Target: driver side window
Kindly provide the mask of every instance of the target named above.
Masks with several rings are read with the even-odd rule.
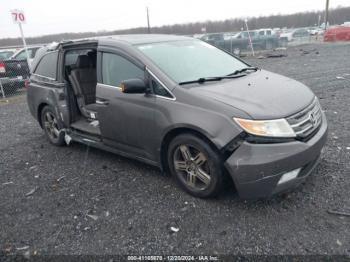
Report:
[[[108,85],[113,86],[120,87],[121,82],[125,80],[138,78],[140,79],[144,79],[144,70],[140,68],[123,57],[115,54],[109,53],[102,53],[102,83]]]

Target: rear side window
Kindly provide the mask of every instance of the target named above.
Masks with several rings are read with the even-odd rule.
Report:
[[[110,53],[103,53],[102,60],[102,80],[103,84],[120,87],[121,82],[125,80],[138,78],[140,79],[144,79],[144,71],[126,59],[118,55]]]
[[[51,78],[56,79],[57,63],[58,52],[52,52],[47,54],[46,54],[40,61],[37,67],[36,68],[34,73],[38,75]]]

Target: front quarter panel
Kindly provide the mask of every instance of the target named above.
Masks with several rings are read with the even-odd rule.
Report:
[[[171,100],[158,97],[157,96],[155,108],[155,133],[157,134],[154,141],[157,146],[155,153],[160,156],[162,142],[168,133],[176,129],[183,128],[192,130],[200,133],[212,142],[218,150],[222,149],[225,146],[242,132],[242,130],[232,119],[233,116],[248,117],[246,114],[231,107],[225,105],[216,101],[205,98],[200,98],[183,90],[179,92],[174,92],[177,100]]]

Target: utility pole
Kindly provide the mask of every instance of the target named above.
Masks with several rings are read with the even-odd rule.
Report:
[[[318,22],[317,27],[319,28],[320,27],[321,15],[320,13],[318,17]]]
[[[149,15],[149,11],[148,7],[146,7],[147,15],[147,19],[148,33],[149,35],[151,33],[150,26]]]
[[[251,45],[252,55],[255,56],[255,54],[254,49],[250,33],[248,26],[248,19],[246,19],[244,20],[246,27],[249,39],[250,47]]]
[[[325,26],[324,30],[328,29],[327,28],[328,22],[329,8],[329,0],[326,0],[326,4],[325,15]]]

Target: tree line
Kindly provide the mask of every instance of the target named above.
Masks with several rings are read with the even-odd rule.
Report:
[[[274,15],[248,18],[249,29],[268,28],[292,28],[314,26],[318,24],[320,18],[321,24],[324,20],[324,11],[311,11],[307,12],[304,12],[286,15]],[[233,19],[228,19],[220,21],[209,21],[181,24],[168,25],[157,27],[151,27],[151,33],[190,35],[202,33],[202,29],[205,28],[207,33],[224,32],[231,32],[240,31],[244,26],[244,19],[240,18]],[[147,33],[148,31],[147,27],[139,27],[130,29],[109,31],[72,33],[64,33],[32,37],[27,37],[26,40],[28,44],[39,44],[62,41],[65,40],[109,35],[128,34],[136,34]],[[329,22],[331,25],[336,24],[341,24],[346,21],[350,21],[350,7],[338,7],[329,11]],[[0,46],[10,46],[21,45],[21,38],[4,38],[0,40]]]

